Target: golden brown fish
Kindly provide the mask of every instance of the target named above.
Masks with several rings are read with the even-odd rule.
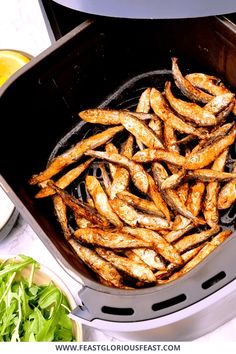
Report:
[[[193,215],[198,216],[201,210],[202,202],[205,189],[205,185],[203,182],[199,181],[197,181],[191,186],[189,192],[186,207],[191,211]]]
[[[113,125],[111,124],[117,125],[121,124],[120,121],[119,115],[119,111],[117,110],[100,109],[94,108],[96,109],[90,109],[82,111],[79,113],[79,117],[83,120],[87,122],[93,123],[97,123],[107,125]]]
[[[99,164],[99,168],[100,168],[103,181],[103,184],[107,195],[110,197],[111,191],[111,181],[107,171],[106,168],[103,163],[101,163]]]
[[[149,112],[151,108],[150,103],[150,96],[151,88],[149,87],[143,91],[139,99],[138,104],[136,109],[136,113],[137,112],[149,113]]]
[[[83,217],[91,222],[91,223],[101,227],[105,227],[109,226],[109,224],[108,220],[99,215],[95,209],[71,195],[67,192],[66,191],[59,188],[52,183],[50,183],[50,187],[51,187],[55,190],[58,195],[60,195],[66,205],[71,208],[74,212],[75,213],[82,217]]]
[[[108,220],[109,220],[109,222],[117,227],[122,227],[123,225],[122,221],[119,218],[110,205],[109,202],[108,198],[101,185],[97,178],[95,176],[91,176],[87,175],[85,179],[86,184],[86,188],[91,196],[94,202],[95,207],[100,215],[101,215]]]
[[[165,270],[166,268],[165,264],[162,259],[155,250],[147,248],[135,248],[131,250],[126,251],[129,253],[124,253],[130,258],[138,261],[138,259],[139,259],[147,265],[153,270],[156,269],[161,270]]]
[[[157,233],[157,232],[143,228],[136,228],[124,227],[122,230],[129,233],[134,236],[138,237],[147,242],[148,242],[152,243],[153,247],[153,249],[167,260],[175,264],[181,265],[183,262],[182,258],[179,253],[175,248],[175,247],[165,240],[166,239]]]
[[[213,126],[217,124],[217,120],[215,116],[210,110],[211,107],[209,107],[209,110],[203,108],[197,104],[192,102],[187,102],[182,100],[175,97],[171,91],[171,84],[168,80],[165,85],[165,96],[173,110],[190,122],[193,122],[199,126]]]
[[[139,238],[133,236],[125,232],[114,230],[103,230],[99,228],[85,228],[83,229],[77,229],[74,233],[74,237],[83,243],[90,244],[90,245],[99,246],[107,248],[121,249],[126,248],[151,247],[152,243],[147,240],[146,241]]]
[[[206,243],[204,247],[198,252],[196,256],[189,261],[180,271],[174,273],[169,279],[164,282],[168,282],[175,280],[181,276],[185,274],[191,270],[204,260],[207,256],[211,253],[221,244],[231,235],[232,231],[230,230],[226,230],[221,232],[217,235],[210,241]],[[158,284],[163,284],[163,282],[161,283]]]
[[[220,189],[220,183],[216,181],[217,182],[212,182],[208,183],[206,189],[206,193],[203,205],[203,212],[205,219],[210,227],[212,227],[216,226],[219,222],[219,213],[217,205],[219,189]],[[228,153],[228,149],[227,149],[222,153],[218,157],[214,162],[212,166],[212,170],[221,172],[224,171],[225,166],[227,161]]]
[[[143,91],[139,99],[138,106],[137,104],[136,112],[150,113],[149,112],[151,108],[150,103],[150,93],[151,89],[149,88],[147,88],[147,89]],[[138,146],[140,150],[144,149],[145,147],[142,141],[140,141],[137,137],[136,140]]]
[[[120,218],[122,220],[127,224],[131,226],[135,226],[138,225],[138,214],[136,210],[131,206],[127,203],[121,200],[116,197],[112,201],[111,199],[110,203],[113,209],[117,214]]]
[[[166,148],[170,151],[174,151],[175,152],[180,153],[180,149],[178,145],[177,144],[177,140],[175,130],[169,125],[165,122],[164,125],[164,140]]]
[[[218,202],[217,205],[218,209],[226,209],[228,208],[235,202],[236,198],[236,178],[224,185],[220,191],[218,198]]]
[[[116,170],[111,186],[110,194],[110,198],[113,199],[116,197],[117,193],[127,190],[129,185],[130,179],[130,175],[128,170],[122,167],[117,167]]]
[[[96,226],[91,223],[91,222],[75,213],[74,212],[74,216],[76,224],[79,228],[83,228],[94,227]]]
[[[219,123],[225,116],[218,116],[220,112],[225,111],[230,104],[231,108],[232,111],[233,106],[231,105],[232,101],[234,104],[234,99],[235,95],[232,93],[225,93],[216,96],[204,106],[204,110],[206,110],[210,112],[215,115],[216,115],[217,123]],[[228,114],[230,113],[229,111]]]
[[[172,151],[177,153],[180,154],[180,150],[178,145],[177,144],[177,140],[175,130],[169,125],[165,122],[164,123],[164,129],[163,133],[164,141],[165,146],[168,151]],[[170,170],[172,174],[178,173],[179,168],[177,166],[170,163],[167,163],[167,166],[169,170]]]
[[[54,182],[56,186],[62,189],[64,189],[68,186],[85,171],[94,159],[95,158],[91,158],[68,172],[60,178],[55,182]],[[35,195],[35,198],[41,198],[55,194],[54,190],[48,186],[47,186],[43,188]]]
[[[85,110],[80,112],[79,115],[81,119],[87,122],[92,123],[107,125],[117,125],[121,124],[120,116],[121,112],[123,114],[129,114],[131,113],[136,117],[141,120],[146,120],[150,119],[155,115],[151,114],[147,114],[142,112],[131,112],[124,110],[118,110],[104,109],[94,108],[96,109],[91,109]]]
[[[115,163],[124,167],[129,170],[132,179],[134,183],[138,189],[145,193],[147,193],[148,189],[148,181],[147,174],[142,166],[129,159],[122,155],[113,153],[102,152],[102,151],[89,150],[84,154],[104,159],[110,162]]]
[[[155,277],[153,273],[149,267],[143,263],[137,262],[133,261],[126,257],[120,256],[110,250],[100,248],[96,248],[96,252],[103,258],[112,264],[113,266],[132,277],[141,281],[151,283],[155,281]]]
[[[227,123],[219,127],[218,126],[213,129],[209,135],[209,138],[200,140],[199,144],[194,147],[192,151],[192,153],[194,153],[200,150],[204,147],[206,147],[213,144],[215,142],[220,138],[221,138],[227,135],[228,133],[233,127],[235,123]]]
[[[231,180],[235,178],[236,178],[236,173],[220,172],[209,169],[195,169],[197,170],[189,171],[188,170],[187,177],[193,179],[197,179],[205,182],[218,181],[222,181],[222,182]]]
[[[220,78],[202,73],[192,73],[187,75],[184,77],[196,87],[201,89],[209,93],[214,96],[218,96],[224,94],[231,93],[230,90],[225,87]],[[236,109],[235,105],[234,104],[233,112],[235,115]]]
[[[68,224],[67,211],[67,207],[63,200],[59,195],[55,195],[52,199],[53,199],[54,210],[58,221],[60,224],[64,235],[67,240],[71,238],[71,232]]]
[[[236,178],[235,178],[224,185],[221,189],[218,196],[218,203],[217,205],[218,209],[226,209],[228,208],[235,202],[236,198]],[[236,165],[235,165],[232,172],[235,173],[236,173]]]
[[[118,287],[122,287],[123,283],[123,278],[117,270],[111,263],[106,261],[105,259],[101,257],[93,250],[83,246],[73,239],[70,239],[69,242],[72,247],[81,260],[91,269],[105,280],[112,284],[113,286]]]
[[[152,149],[148,148],[141,151],[139,151],[133,156],[132,160],[139,163],[143,163],[155,161],[164,161],[179,166],[183,166],[185,163],[185,157],[176,152],[168,151],[161,149]]]
[[[105,147],[105,151],[108,153],[114,153],[118,154],[119,152],[116,146],[111,142],[107,143]],[[109,163],[109,167],[111,176],[113,179],[117,168],[117,165],[113,163]]]
[[[186,174],[186,171],[183,169],[182,169],[175,173],[170,176],[161,184],[161,188],[162,190],[165,189],[176,188],[183,180]]]
[[[156,215],[162,217],[164,217],[164,215],[159,208],[159,207],[156,206],[154,202],[146,199],[143,199],[127,191],[124,191],[117,194],[118,198],[126,202],[132,206],[146,213],[148,213]]]
[[[175,231],[184,229],[188,227],[191,222],[191,220],[187,218],[180,214],[177,214],[175,217],[174,222],[173,220],[172,230]]]
[[[37,184],[44,181],[49,179],[55,175],[59,172],[65,167],[78,160],[87,150],[95,148],[104,144],[109,140],[116,134],[120,132],[124,129],[123,126],[116,126],[99,133],[81,141],[62,154],[54,158],[47,168],[41,172],[37,175],[33,175],[29,181],[31,185]]]
[[[175,248],[179,250],[179,252],[183,252],[194,246],[199,244],[205,241],[211,237],[212,236],[216,234],[220,231],[220,228],[217,224],[216,226],[208,230],[203,231],[199,232],[189,235],[185,236],[176,242],[174,244]]]
[[[205,224],[205,221],[200,218],[195,216],[192,212],[188,210],[186,206],[183,204],[178,196],[177,192],[171,189],[166,189],[168,190],[163,191],[163,196],[167,203],[176,213],[180,214],[193,221],[195,225],[201,225]]]
[[[111,205],[113,209],[123,221],[125,221],[128,225],[133,226],[142,226],[151,229],[156,230],[163,229],[167,229],[171,228],[167,220],[163,218],[156,216],[148,214],[141,213],[135,210],[132,206],[118,198],[114,198],[114,199],[110,201]]]
[[[163,144],[153,131],[144,123],[146,122],[141,121],[133,115],[132,114],[124,113],[120,113],[120,117],[121,123],[124,127],[140,141],[146,146],[150,148],[164,148]]]
[[[113,180],[111,185],[110,194],[110,198],[113,199],[116,197],[117,193],[127,190],[129,185],[130,180],[130,176],[129,171],[124,168],[117,165],[116,164],[116,168],[115,172],[113,176]],[[134,139],[132,135],[130,134],[128,138],[122,147],[122,151],[121,154],[127,158],[131,158],[132,157],[133,147],[133,141]]]
[[[162,139],[163,132],[162,129],[162,120],[158,117],[156,115],[155,119],[150,120],[148,127],[152,129],[159,139]]]
[[[191,134],[201,138],[204,136],[208,136],[206,131],[204,135],[202,130],[200,131],[194,127],[189,123],[186,122],[173,113],[169,107],[163,96],[159,91],[152,87],[150,99],[151,101],[151,106],[154,111],[159,118],[160,118],[174,129],[182,133]]]
[[[188,169],[193,170],[199,169],[207,166],[212,162],[226,149],[231,145],[234,143],[236,135],[236,130],[235,125],[231,130],[228,135],[218,139],[210,145],[208,145],[204,147],[200,150],[196,152],[192,152],[189,156],[186,157],[186,161],[184,165],[184,168]]]
[[[171,217],[169,209],[167,204],[159,191],[158,187],[155,182],[153,178],[148,173],[148,179],[149,185],[148,194],[155,204],[157,208],[159,208],[166,218],[168,223],[170,223],[171,219]]]
[[[216,96],[223,94],[227,92],[229,92],[228,91],[223,84],[223,87],[222,84],[221,79],[214,76],[203,73],[190,73],[185,76],[186,79],[193,85],[210,93],[211,95]]]
[[[187,208],[181,201],[176,191],[171,189],[165,189],[167,190],[162,190],[162,195],[167,204],[169,205],[172,210],[184,216],[189,219],[194,220],[192,221],[196,224],[204,224],[205,222],[199,218],[195,217]],[[160,169],[160,164],[156,163],[152,163],[152,170],[154,179],[159,187],[164,180],[163,177],[164,173],[162,172],[164,168],[162,165]]]
[[[178,60],[175,56],[172,59],[172,72],[175,82],[176,85],[187,98],[194,102],[207,103],[213,98],[213,96],[201,90],[197,87],[192,85],[192,84],[189,80],[189,75],[187,78],[183,76],[179,68],[178,64]]]
[[[167,241],[171,243],[177,240],[181,237],[186,233],[195,227],[195,225],[189,221],[188,225],[184,228],[177,230],[170,231],[167,235],[164,236]]]
[[[168,263],[167,269],[162,271],[158,271],[154,273],[157,280],[165,278],[171,275],[175,270],[179,268],[179,267],[174,264],[170,263],[169,265]],[[185,252],[181,255],[183,260],[184,265],[185,264],[195,257],[203,247],[203,245],[201,245],[199,246],[194,248],[190,250]],[[159,281],[158,280],[158,285],[164,284],[169,281],[167,280]]]
[[[186,204],[188,196],[189,190],[189,184],[190,183],[186,182],[182,184],[177,188],[176,192],[177,191],[178,196],[183,204]]]
[[[126,157],[130,159],[132,158],[133,154],[134,142],[134,138],[132,134],[129,134],[129,135],[125,142],[122,144],[121,149],[121,154]]]

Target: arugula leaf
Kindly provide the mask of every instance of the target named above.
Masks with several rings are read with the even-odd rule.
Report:
[[[15,259],[10,259],[0,264],[0,341],[23,341],[27,342],[32,341],[74,341],[72,327],[72,323],[68,316],[70,310],[67,298],[62,293],[53,283],[39,286],[33,283],[33,277],[35,269],[39,268],[39,264],[35,260],[28,256],[20,255],[20,260],[16,262]],[[28,279],[23,278],[21,272],[28,265],[32,265],[32,270]]]
[[[7,274],[19,271],[26,267],[27,265],[35,263],[37,264],[37,262],[30,257],[25,256],[21,257],[23,256],[20,257],[24,259],[21,263],[20,261],[19,263],[14,261],[13,263],[8,264],[1,270],[0,271],[0,279],[1,279]]]

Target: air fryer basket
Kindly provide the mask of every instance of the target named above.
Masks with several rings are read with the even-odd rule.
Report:
[[[79,123],[78,112],[91,107],[130,108],[134,107],[141,92],[147,85],[162,88],[166,79],[171,77],[171,56],[179,56],[181,68],[184,72],[200,71],[217,75],[234,90],[236,86],[236,27],[224,18],[213,17],[205,19],[166,21],[145,21],[105,20],[87,21],[65,36],[32,62],[9,82],[1,96],[2,107],[1,152],[1,183],[17,206],[19,210],[54,256],[67,272],[78,281],[83,283],[84,287],[80,294],[84,306],[79,316],[89,319],[98,318],[123,322],[142,321],[167,315],[197,302],[215,292],[235,279],[234,263],[236,246],[234,235],[195,269],[185,276],[174,282],[163,286],[130,291],[110,288],[98,283],[76,257],[64,239],[54,215],[51,203],[48,199],[38,201],[34,197],[36,190],[27,183],[32,174],[43,170],[49,158],[58,153],[69,145],[92,133],[90,124]],[[231,209],[221,217],[221,226],[234,229],[235,217],[235,208]],[[231,150],[231,158],[235,159],[235,151]]]

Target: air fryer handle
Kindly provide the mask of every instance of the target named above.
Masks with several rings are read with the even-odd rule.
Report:
[[[115,294],[102,291],[94,290],[88,287],[84,287],[78,294],[82,303],[76,307],[71,313],[71,317],[78,318],[82,319],[86,321],[91,322],[96,319],[108,321],[123,322],[128,322],[139,321],[147,318],[147,309],[144,310],[140,303],[141,299],[139,294],[138,298],[140,299],[136,299],[137,295],[132,292],[127,291],[127,296],[123,293],[119,295],[119,291]]]

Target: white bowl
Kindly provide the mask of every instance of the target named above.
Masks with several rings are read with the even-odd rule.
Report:
[[[40,268],[39,269],[35,269],[33,279],[33,283],[37,285],[46,285],[52,282],[55,286],[59,288],[66,297],[69,303],[71,309],[74,309],[77,305],[73,296],[68,288],[62,279],[54,272],[44,265],[40,264]],[[72,323],[73,332],[76,342],[81,342],[82,340],[82,325],[76,321],[72,320],[71,319]],[[26,278],[30,276],[32,268],[30,264],[29,266],[25,267],[21,272],[22,276]],[[14,258],[17,260],[20,257],[14,256],[0,256],[0,260],[3,261]]]
[[[14,205],[9,198],[2,188],[0,186],[0,241],[4,239],[9,233],[14,225],[18,215],[18,211],[16,209]]]

